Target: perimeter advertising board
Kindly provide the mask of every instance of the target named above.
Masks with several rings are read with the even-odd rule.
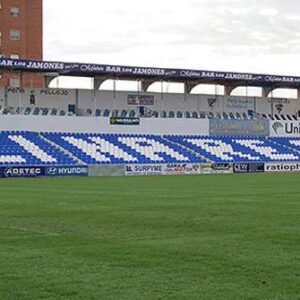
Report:
[[[23,167],[18,166],[16,167],[11,166],[13,167],[1,167],[0,170],[0,178],[28,178],[43,177],[45,174],[45,167],[21,166]]]
[[[45,176],[53,177],[57,177],[80,176],[88,176],[88,167],[86,166],[53,166],[49,167],[46,167],[45,172]]]
[[[295,121],[270,121],[270,136],[273,137],[300,137],[300,123]]]
[[[193,164],[177,163],[179,164],[173,163],[175,164],[168,164],[163,166],[163,171],[165,175],[181,175],[196,174],[200,174],[201,172],[201,164]]]
[[[219,174],[232,173],[233,171],[232,164],[224,163],[196,163],[192,164],[188,163],[173,163],[169,164],[144,164],[146,165],[137,164],[125,165],[124,169],[125,171],[125,175],[187,175],[208,174]]]
[[[265,172],[300,172],[300,162],[291,162],[287,163],[283,162],[278,162],[280,163],[266,163],[265,166]]]
[[[125,170],[125,175],[131,175],[136,176],[141,175],[162,175],[164,174],[163,169],[163,164],[144,164],[146,165],[140,164],[129,164],[131,165],[126,165],[124,166]]]
[[[201,165],[201,174],[224,174],[233,173],[233,165],[228,163],[204,163],[202,164]]]
[[[88,166],[53,166],[49,167],[31,166],[13,166],[9,167],[0,167],[0,178],[25,178],[48,177],[59,177],[64,176],[62,177],[71,176],[88,176]]]
[[[265,167],[264,163],[234,163],[233,166],[233,172],[236,173],[260,173],[265,171]]]

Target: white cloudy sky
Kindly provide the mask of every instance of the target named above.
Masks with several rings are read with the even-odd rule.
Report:
[[[144,66],[169,67],[215,70],[269,73],[292,75],[300,75],[300,0],[153,0],[149,1],[141,0],[44,0],[44,60],[56,60]]]

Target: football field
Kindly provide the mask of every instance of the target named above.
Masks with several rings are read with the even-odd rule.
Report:
[[[61,299],[138,299],[184,299],[188,300],[199,299],[271,299],[300,299],[300,174],[243,174],[236,175],[179,176],[159,177],[117,177],[49,179],[14,179],[0,180],[0,299],[6,300]]]

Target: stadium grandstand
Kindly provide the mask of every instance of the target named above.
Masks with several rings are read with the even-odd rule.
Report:
[[[198,173],[210,168],[211,172],[245,168],[248,172],[252,167],[260,172],[268,168],[282,168],[294,166],[300,159],[300,134],[299,117],[300,77],[281,76],[257,74],[135,67],[23,60],[0,58],[0,71],[24,74],[32,73],[44,76],[46,84],[45,88],[26,88],[9,86],[0,88],[0,141],[0,162],[3,177],[7,172],[6,167],[34,167],[49,168],[65,166],[89,166],[93,174],[131,174],[132,166],[152,167],[158,169],[167,174],[179,173],[183,169],[183,174]],[[49,88],[50,82],[61,76],[87,77],[92,79],[93,86],[90,90]],[[108,80],[127,80],[139,82],[137,91],[101,90],[101,85]],[[156,82],[176,82],[184,85],[184,93],[149,92],[149,87]],[[200,84],[224,85],[224,95],[208,95],[191,93],[194,88]],[[262,91],[261,97],[244,97],[231,95],[233,89],[240,87],[259,87]],[[296,89],[298,93],[298,99],[268,97],[277,88]]]

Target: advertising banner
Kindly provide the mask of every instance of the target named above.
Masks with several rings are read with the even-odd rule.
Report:
[[[236,173],[248,173],[248,168],[249,164],[247,163],[234,163],[233,166],[233,172]]]
[[[264,163],[234,163],[233,166],[233,172],[236,173],[259,173],[264,172],[265,168],[264,165],[265,167]]]
[[[54,177],[80,176],[88,176],[88,167],[86,166],[52,166],[50,167],[46,167],[45,170],[45,176]]]
[[[259,173],[264,172],[265,164],[263,163],[250,163],[248,169],[249,173]]]
[[[232,173],[233,169],[232,164],[224,163],[193,163],[195,164],[187,163],[172,163],[170,164],[148,164],[142,165],[138,164],[126,165],[125,168],[125,175],[187,175],[208,174],[219,174]]]
[[[125,165],[125,175],[163,175],[164,173],[164,168],[163,170],[164,165],[162,164],[131,164],[129,165]]]
[[[254,98],[241,98],[233,97],[229,97],[226,99],[225,97],[225,106],[227,109],[227,111],[236,112],[246,112],[249,110],[254,110],[255,105],[254,104]]]
[[[129,94],[127,97],[127,101],[129,105],[138,105],[149,106],[147,105],[153,106],[154,104],[154,96],[152,95],[135,95]]]
[[[178,174],[179,175],[196,174],[200,174],[201,172],[201,164],[190,164],[180,163],[176,164],[170,164],[164,165],[163,170],[164,174],[169,175],[174,175]]]
[[[292,162],[288,163],[282,162],[278,162],[280,163],[266,163],[265,166],[265,172],[300,172],[300,162]]]
[[[269,136],[269,121],[265,120],[233,120],[225,119],[227,120],[215,119],[211,119],[209,122],[209,135],[222,136],[226,135],[229,136]]]
[[[115,117],[111,117],[110,120],[110,124],[113,125],[139,125],[140,123],[140,119],[138,118],[129,118]]]
[[[300,123],[296,121],[270,121],[270,136],[273,137],[300,137]]]
[[[45,167],[40,167],[26,166],[22,167],[18,166],[16,167],[1,167],[0,170],[0,178],[28,178],[41,177],[45,175]]]
[[[291,86],[299,87],[300,77],[290,76],[277,76],[265,74],[242,73],[199,70],[181,69],[159,68],[139,67],[115,65],[96,64],[92,64],[68,62],[37,61],[31,60],[24,60],[5,58],[4,57],[0,59],[0,69],[24,71],[43,72],[53,72],[62,73],[65,75],[113,75],[129,77],[142,77],[176,79],[210,79],[232,81],[247,81],[249,85],[262,84],[270,85],[271,83],[282,84],[287,83]]]
[[[222,174],[229,173],[233,173],[233,165],[228,163],[205,163],[201,164],[201,174],[218,174],[218,173]]]

